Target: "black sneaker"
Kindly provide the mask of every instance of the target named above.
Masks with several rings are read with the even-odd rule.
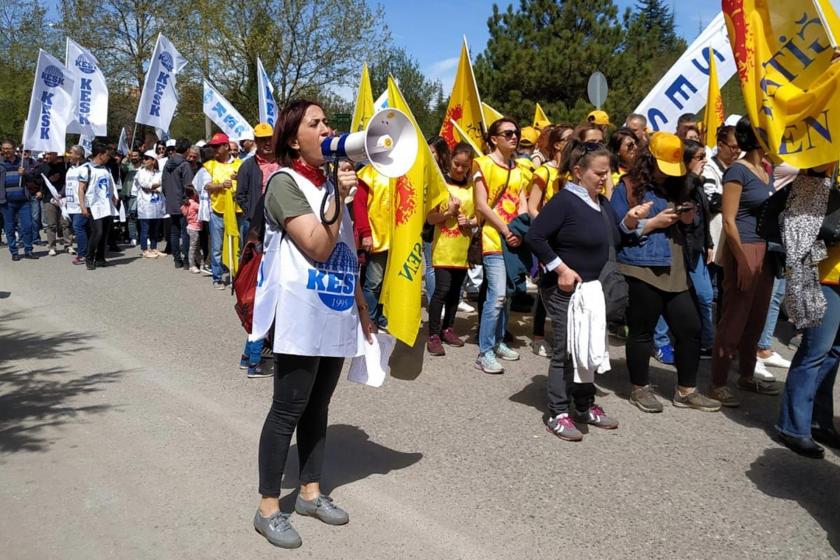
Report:
[[[21,260],[21,256],[18,254],[13,254],[11,257],[13,261],[19,261]]]
[[[39,258],[38,256],[32,253],[25,253],[23,257],[24,259],[33,260],[38,260]]]
[[[712,359],[712,348],[701,348],[700,353],[700,358],[706,360]]]
[[[99,259],[95,261],[95,265],[98,267],[104,267],[108,264],[105,259]]]
[[[179,261],[177,260],[173,262],[176,269],[180,269],[184,267],[184,265],[183,261]]]
[[[86,269],[90,271],[95,270],[96,266],[95,262],[92,262],[86,261]]]

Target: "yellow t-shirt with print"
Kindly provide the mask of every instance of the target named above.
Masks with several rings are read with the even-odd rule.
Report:
[[[475,159],[473,164],[474,178],[482,180],[487,190],[487,204],[497,201],[492,209],[506,225],[518,217],[521,192],[530,184],[530,172],[515,164],[511,169],[496,162],[489,154]],[[502,252],[502,240],[498,231],[486,221],[482,228],[482,240],[483,254],[498,254]],[[500,195],[504,188],[504,194]]]
[[[208,161],[203,165],[211,177],[211,183],[221,184],[230,179],[233,174],[237,172],[241,164],[241,160],[236,159],[231,162],[222,163],[215,160]],[[210,194],[211,207],[212,211],[218,214],[224,214],[226,196],[225,198],[223,191],[218,191]],[[229,189],[231,193],[235,193],[237,186],[237,180],[232,180],[233,186]],[[240,215],[243,211],[234,200],[235,210]]]
[[[394,214],[391,192],[390,180],[376,171],[371,165],[367,165],[357,172],[357,177],[369,187],[367,202],[368,217],[372,234],[372,253],[378,253],[390,250],[391,226]]]
[[[538,208],[542,208],[561,188],[561,179],[559,169],[554,165],[544,164],[535,171],[532,181],[538,185],[543,193],[542,201]]]
[[[465,268],[469,266],[467,257],[471,236],[469,228],[465,234],[458,225],[457,217],[451,217],[444,222],[437,224],[434,231],[432,254],[432,266],[443,268]],[[472,180],[465,185],[446,184],[451,197],[456,198],[461,202],[460,211],[469,221],[475,218],[474,192]],[[445,211],[448,206],[448,201],[441,205],[440,212]]]

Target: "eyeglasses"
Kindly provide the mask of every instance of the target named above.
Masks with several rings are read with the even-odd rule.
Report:
[[[732,144],[723,143],[722,145],[725,146],[732,151],[740,151],[740,146],[736,144],[732,145]]]
[[[506,139],[510,139],[514,136],[519,136],[519,132],[516,130],[504,130],[506,131],[502,131],[497,135],[505,137]]]
[[[583,144],[584,152],[585,154],[599,150],[603,148],[603,146],[601,143],[593,142],[587,142]]]
[[[706,159],[706,157],[704,153],[700,153],[692,157],[692,160],[695,161],[701,161]]]

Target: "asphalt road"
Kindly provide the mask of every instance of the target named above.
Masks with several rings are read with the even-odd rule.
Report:
[[[291,516],[305,543],[298,551],[276,550],[254,532],[250,522],[257,504],[257,441],[271,397],[271,379],[248,380],[237,365],[244,338],[228,293],[211,289],[210,279],[174,269],[170,260],[139,260],[139,249],[129,249],[109,267],[92,272],[71,265],[68,255],[12,263],[5,246],[0,253],[0,557],[5,559],[196,558],[478,559],[499,558],[836,558],[840,552],[840,457],[830,450],[824,462],[800,458],[774,442],[771,436],[779,399],[747,395],[741,409],[713,415],[666,406],[662,415],[644,415],[625,400],[629,389],[621,348],[614,348],[614,371],[598,378],[602,405],[622,423],[616,432],[593,431],[580,443],[561,442],[542,426],[547,361],[524,350],[530,320],[514,313],[513,325],[524,355],[501,376],[488,376],[472,368],[476,345],[448,351],[446,358],[429,358],[421,347],[401,350],[393,361],[392,377],[378,390],[342,380],[332,403],[325,486],[352,517],[349,525],[335,529],[310,518]],[[673,370],[657,366],[653,378],[663,396],[674,392]],[[296,459],[289,464],[287,488],[295,488]],[[475,319],[459,315],[458,326],[463,333]],[[703,363],[701,386],[708,382],[708,363]],[[778,343],[778,349],[789,358],[792,350]]]

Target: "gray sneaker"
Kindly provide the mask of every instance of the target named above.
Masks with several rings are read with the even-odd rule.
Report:
[[[720,410],[721,406],[721,402],[707,397],[696,390],[682,397],[678,391],[676,391],[673,400],[673,406],[682,408],[690,408],[706,412],[716,412]]]
[[[288,514],[279,511],[267,518],[263,517],[258,510],[255,515],[254,520],[254,526],[255,530],[266,538],[273,545],[283,548],[291,549],[300,547],[302,543],[300,536],[288,521]]]
[[[589,410],[583,413],[575,412],[574,419],[578,422],[588,424],[603,429],[617,429],[620,423],[615,419],[607,415],[603,409],[597,405],[592,405]]]
[[[493,352],[491,351],[479,356],[475,363],[475,367],[481,370],[485,373],[492,374],[501,374],[504,372],[504,368],[498,362]]]
[[[562,413],[548,419],[547,424],[547,430],[561,439],[568,441],[579,441],[583,439],[583,435],[573,422],[568,413]]]
[[[500,343],[497,347],[495,351],[497,356],[503,360],[512,361],[516,361],[520,359],[519,353],[515,351],[510,348],[504,343]]]
[[[649,385],[633,390],[630,395],[630,402],[636,406],[642,411],[650,413],[659,413],[663,411],[663,406],[656,397],[651,386]]]
[[[343,525],[349,523],[349,515],[345,511],[334,504],[331,497],[323,495],[321,495],[313,501],[305,500],[298,496],[295,505],[295,511],[299,514],[314,517],[329,525]]]

